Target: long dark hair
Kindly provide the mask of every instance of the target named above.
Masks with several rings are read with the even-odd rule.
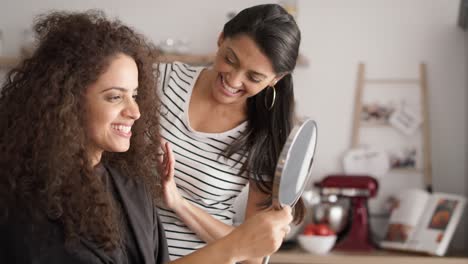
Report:
[[[240,35],[246,35],[253,39],[262,52],[269,58],[276,74],[285,76],[275,85],[276,97],[273,107],[269,110],[272,101],[271,88],[265,89],[258,94],[247,99],[247,109],[248,127],[245,134],[226,150],[226,155],[229,156],[238,151],[245,150],[248,155],[240,173],[248,172],[250,178],[256,182],[257,188],[263,192],[271,195],[273,176],[281,150],[292,128],[294,116],[294,101],[293,82],[291,74],[296,65],[301,37],[300,31],[293,17],[280,6],[275,4],[266,4],[251,7],[243,10],[224,25],[223,37],[230,38]],[[295,208],[295,220],[299,221],[303,218],[304,207],[301,199]],[[270,200],[264,203],[269,204]]]
[[[84,91],[105,72],[114,58],[122,53],[134,58],[138,69],[139,94],[137,101],[142,115],[132,128],[133,134],[129,151],[122,153],[103,153],[102,160],[113,165],[129,176],[145,184],[156,201],[159,181],[155,167],[157,163],[156,150],[159,146],[159,113],[152,67],[153,50],[144,37],[118,21],[110,21],[100,11],[89,11],[84,13],[55,12],[38,17],[34,27],[38,40],[38,46],[32,56],[10,71],[1,91],[0,103],[0,208],[16,213],[24,211],[41,218],[55,220],[63,226],[66,241],[74,241],[79,237],[85,237],[106,250],[114,249],[121,241],[121,237],[116,208],[107,195],[104,184],[96,175],[86,151],[87,139],[84,126]]]

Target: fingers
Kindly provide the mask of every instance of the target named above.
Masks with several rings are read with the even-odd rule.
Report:
[[[290,214],[290,216],[292,212],[292,208],[289,206],[288,205],[284,205],[282,209],[283,212],[284,210],[286,214]]]
[[[270,226],[271,230],[275,230],[274,232],[282,238],[283,238],[289,233],[291,229],[290,224],[293,219],[292,213],[291,215],[292,210],[290,206],[283,206],[283,208],[279,210],[272,208],[266,209],[268,210],[263,211],[262,216],[264,221],[265,221],[264,225]]]
[[[292,208],[288,205],[282,205],[282,207],[280,208],[276,208],[272,206],[271,206],[264,210],[267,211],[280,211],[285,213],[283,214],[291,214],[292,210]]]
[[[164,146],[165,142],[164,139],[161,138],[159,148],[156,152],[157,154],[157,161],[159,162],[159,166],[160,166],[165,169],[165,153]]]
[[[167,150],[167,142],[166,142],[161,146],[161,150],[162,148],[164,155],[163,153],[164,161],[163,160],[164,167],[164,173],[166,177],[168,177],[170,176],[169,171],[168,157]]]
[[[175,163],[175,159],[171,148],[169,142],[168,142],[163,139],[161,139],[160,150],[158,156],[159,154],[159,160],[162,170],[163,174],[162,176],[164,180],[166,182],[172,178],[174,174],[175,168],[174,169]]]
[[[283,224],[289,224],[293,219],[292,214],[292,210],[290,206],[285,205],[282,209],[278,210],[273,210],[276,215],[278,216],[274,217]]]
[[[280,210],[277,210],[278,215],[277,219],[279,222],[279,226],[281,226],[282,236],[283,239],[288,235],[291,230],[291,228],[290,223],[291,223],[293,219],[292,214],[291,215],[292,210],[290,206],[282,206],[284,207]]]
[[[287,225],[284,227],[283,227],[282,231],[283,229],[284,234],[283,238],[287,236],[290,232],[291,231],[291,227],[289,224]]]
[[[164,161],[165,167],[165,172],[168,177],[172,177],[174,173],[174,169],[175,161],[173,153],[169,143],[167,142],[165,142],[164,146],[164,150],[165,154],[164,157],[165,163]]]

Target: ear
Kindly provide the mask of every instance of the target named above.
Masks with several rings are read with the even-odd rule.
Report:
[[[219,48],[224,40],[224,36],[223,32],[221,32],[218,37],[217,44]]]
[[[269,86],[273,86],[277,84],[276,83],[282,79],[287,73],[283,73],[281,74],[280,74],[273,78],[273,79],[269,84]]]

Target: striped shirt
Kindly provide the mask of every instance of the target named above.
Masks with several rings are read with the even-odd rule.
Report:
[[[239,152],[226,159],[221,155],[224,149],[236,139],[246,128],[246,122],[228,131],[220,133],[210,133],[198,132],[189,126],[188,113],[189,103],[194,85],[203,68],[190,66],[182,63],[175,62],[170,64],[163,64],[159,66],[160,73],[158,90],[161,100],[161,135],[166,141],[170,142],[176,159],[175,170],[175,181],[181,195],[187,200],[205,211],[215,218],[231,226],[234,215],[233,202],[248,182],[247,176],[243,175],[239,176],[239,170],[242,164],[237,159],[243,160]],[[166,234],[170,256],[172,260],[184,256],[205,245],[203,241],[182,222],[175,213],[161,207],[159,212]]]

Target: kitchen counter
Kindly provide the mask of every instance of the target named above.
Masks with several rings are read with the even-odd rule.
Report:
[[[298,248],[287,250],[281,250],[271,256],[269,263],[274,264],[340,264],[342,263],[351,264],[355,263],[360,264],[388,264],[392,263],[425,264],[468,264],[468,257],[441,257],[397,252],[376,250],[376,251],[368,253],[357,253],[333,251],[325,255],[314,255]]]

